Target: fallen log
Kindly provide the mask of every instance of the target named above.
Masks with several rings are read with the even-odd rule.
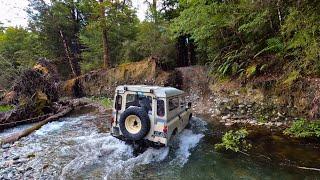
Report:
[[[27,136],[33,132],[41,128],[41,127],[49,122],[56,120],[64,116],[73,110],[73,106],[70,106],[66,107],[60,108],[63,109],[63,110],[49,117],[44,120],[39,122],[33,126],[29,128],[24,130],[21,132],[16,133],[10,136],[3,139],[0,139],[0,144],[12,143],[18,140],[23,137]]]
[[[315,168],[305,167],[297,166],[297,168],[306,170],[319,171],[320,173],[320,169],[319,168]]]
[[[1,131],[7,128],[10,128],[15,126],[24,124],[29,123],[33,123],[42,121],[49,117],[53,115],[53,113],[49,113],[49,114],[42,115],[37,117],[21,120],[13,122],[3,123],[0,123],[0,132]],[[0,122],[1,122],[2,118],[1,120],[1,113],[0,115]],[[3,120],[5,117],[4,115],[4,117]]]

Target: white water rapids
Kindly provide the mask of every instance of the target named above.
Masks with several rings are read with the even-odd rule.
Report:
[[[23,178],[50,179],[90,179],[94,178],[103,179],[131,179],[139,175],[140,172],[157,163],[161,167],[165,166],[172,167],[183,167],[195,148],[203,137],[206,129],[206,123],[198,118],[193,118],[191,122],[192,126],[191,130],[187,129],[182,132],[174,139],[169,147],[164,147],[159,149],[149,148],[144,152],[137,156],[133,156],[133,148],[122,141],[113,137],[108,133],[100,133],[91,121],[95,120],[95,116],[79,116],[81,117],[65,118],[58,121],[49,123],[34,133],[18,142],[18,145],[10,148],[7,156],[27,156],[31,154],[35,157],[22,165],[22,168],[26,169],[30,167],[33,169],[32,173]],[[0,134],[0,136],[5,136],[16,130],[12,130]]]

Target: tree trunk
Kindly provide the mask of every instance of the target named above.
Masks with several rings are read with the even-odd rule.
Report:
[[[101,24],[102,28],[102,34],[103,52],[103,56],[104,68],[109,68],[110,58],[108,44],[108,33],[106,25],[106,19],[105,12],[105,8],[103,4],[104,0],[99,0],[101,7],[101,16],[102,20]]]
[[[62,31],[63,30],[59,30],[60,36],[64,46],[65,52],[66,55],[69,62],[69,63],[73,76],[77,77],[78,76],[82,73],[81,72],[80,68],[79,63],[75,56],[70,52],[69,47]]]
[[[10,136],[5,138],[5,139],[0,140],[0,144],[12,143],[18,140],[23,137],[27,136],[33,132],[41,128],[41,127],[49,122],[59,119],[59,118],[64,116],[72,110],[73,110],[73,107],[71,106],[69,107],[65,107],[65,109],[56,114],[51,116],[44,120],[36,124],[29,128],[24,130],[21,132],[16,133]]]
[[[158,21],[157,6],[157,0],[153,0],[152,6],[152,10],[154,18],[154,22],[157,23]]]

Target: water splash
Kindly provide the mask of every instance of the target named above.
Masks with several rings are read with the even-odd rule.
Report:
[[[171,162],[182,167],[188,160],[192,151],[200,141],[206,128],[206,123],[198,118],[193,118],[191,121],[192,130],[183,130],[177,137],[172,147],[166,147],[158,149],[150,148],[138,156],[134,156],[132,147],[124,142],[113,137],[108,133],[99,133],[97,128],[89,126],[90,122],[96,118],[93,116],[79,116],[81,117],[66,118],[53,122],[47,124],[34,133],[20,141],[21,145],[15,149],[11,149],[13,154],[19,155],[34,153],[35,157],[24,165],[25,168],[30,167],[34,170],[32,174],[34,178],[39,179],[53,178],[56,179],[90,179],[94,178],[105,179],[132,179],[135,175],[142,168],[150,167],[155,164],[165,164],[163,166],[170,166]]]
[[[197,145],[204,136],[203,134],[196,134],[194,133],[190,130],[184,130],[179,136],[179,147],[176,152],[176,157],[171,163],[177,164],[182,167],[188,160],[188,159],[191,154],[191,150],[195,147],[197,146]]]

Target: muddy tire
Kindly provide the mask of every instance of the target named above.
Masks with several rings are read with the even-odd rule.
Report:
[[[129,140],[137,141],[142,139],[147,135],[150,130],[150,121],[149,117],[147,113],[143,108],[139,107],[130,107],[123,112],[120,117],[119,122],[120,129],[124,137],[128,139]]]

